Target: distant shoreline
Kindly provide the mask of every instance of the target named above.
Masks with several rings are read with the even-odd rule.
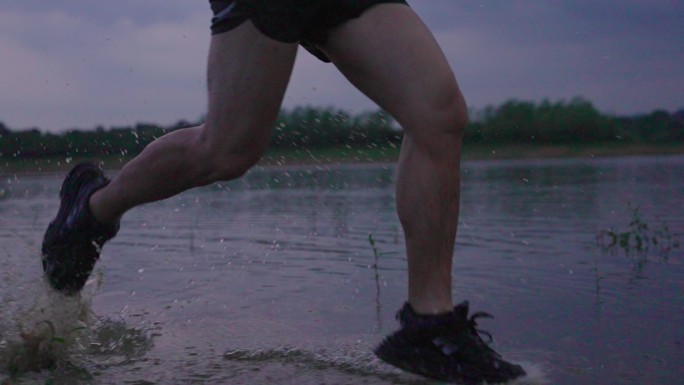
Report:
[[[636,156],[684,154],[684,144],[663,145],[645,144],[621,144],[537,145],[527,144],[493,145],[466,144],[463,149],[462,161],[479,160],[532,159],[575,158],[592,158],[622,156]],[[396,146],[347,147],[314,149],[269,149],[260,162],[259,166],[277,166],[319,164],[391,162],[395,162],[398,158],[400,149]],[[12,174],[54,172],[66,171],[75,164],[86,159],[69,158],[65,159],[47,159],[32,159],[14,160],[0,159],[0,174]],[[89,158],[89,160],[101,161],[106,169],[114,170],[119,169],[133,157],[129,156],[111,156],[104,158]]]

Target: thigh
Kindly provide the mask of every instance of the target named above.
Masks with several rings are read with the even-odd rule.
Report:
[[[321,47],[345,76],[359,89],[391,114],[414,137],[430,133],[425,120],[436,119],[441,112],[462,114],[465,119],[466,106],[453,73],[441,49],[430,31],[410,7],[399,4],[381,4],[371,8],[359,17],[331,30],[326,44]]]
[[[236,28],[226,32],[213,35],[211,39],[207,73],[208,93],[208,111],[203,131],[203,135],[211,144],[225,150],[235,151],[237,149],[244,151],[263,150],[268,142],[272,124],[277,116],[292,70],[296,54],[297,46],[293,43],[278,42],[262,34],[250,21],[246,21]]]

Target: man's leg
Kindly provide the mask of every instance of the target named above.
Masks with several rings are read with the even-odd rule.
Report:
[[[129,209],[137,205],[166,198],[188,189],[220,180],[229,180],[240,176],[258,161],[268,143],[271,126],[277,114],[290,76],[296,53],[296,45],[277,42],[263,35],[249,21],[236,28],[212,37],[208,69],[209,111],[204,125],[173,132],[153,142],[136,158],[126,165],[113,181],[109,182],[97,165],[90,163],[79,164],[72,169],[64,180],[60,193],[60,208],[46,230],[42,245],[42,261],[45,277],[53,288],[68,295],[78,293],[86,283],[100,254],[102,245],[117,234],[119,218]]]
[[[220,180],[228,180],[241,176],[258,161],[267,145],[273,122],[277,115],[289,79],[296,54],[296,45],[278,42],[261,34],[249,20],[233,30],[212,36],[208,61],[208,113],[204,125],[172,132],[151,143],[141,154],[126,165],[110,184],[94,193],[90,201],[90,207],[95,217],[106,224],[115,221],[131,208],[141,204],[167,198],[191,188],[208,184]]]
[[[398,314],[402,328],[385,339],[375,350],[377,356],[387,362],[403,369],[443,381],[463,383],[504,382],[526,374],[522,367],[506,362],[481,339],[474,320],[483,313],[476,313],[469,318],[467,301],[453,308],[451,293],[451,270],[459,208],[459,167],[462,136],[467,120],[466,106],[450,67],[432,35],[415,13],[406,5],[382,4],[369,9],[360,18],[349,21],[331,32],[330,41],[322,48],[352,83],[396,118],[406,131],[400,156],[397,184],[397,209],[406,237],[409,271],[409,302]]]
[[[451,283],[452,260],[459,209],[459,164],[462,134],[467,121],[467,108],[452,71],[433,36],[411,8],[397,4],[380,4],[366,11],[360,18],[352,20],[331,31],[328,43],[322,48],[340,70],[353,84],[397,119],[405,131],[399,163],[396,195],[398,214],[405,233],[409,268],[409,302],[417,312],[428,314],[444,313],[452,310]]]

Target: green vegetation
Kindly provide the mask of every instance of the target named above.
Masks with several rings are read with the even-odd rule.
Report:
[[[680,247],[680,243],[678,237],[670,232],[666,222],[662,222],[659,227],[653,228],[645,221],[639,211],[639,206],[632,208],[631,219],[626,229],[620,231],[613,229],[599,231],[596,237],[596,241],[598,246],[607,251],[622,250],[626,255],[637,254],[635,255],[646,257],[650,251],[655,251],[656,255],[665,259],[671,251]]]
[[[496,144],[494,143],[529,143],[550,145],[555,144],[655,143],[684,143],[684,109],[672,115],[666,111],[658,110],[646,115],[631,117],[617,117],[601,114],[590,102],[580,98],[575,98],[568,102],[561,101],[553,103],[547,100],[537,104],[530,102],[511,100],[497,107],[490,106],[481,111],[475,113],[465,136],[465,142]]]
[[[589,102],[578,97],[568,101],[551,102],[546,100],[539,103],[511,100],[497,107],[490,106],[478,111],[471,111],[471,121],[465,133],[466,151],[472,148],[473,158],[478,158],[478,152],[493,157],[518,157],[535,152],[543,156],[571,156],[594,155],[593,147],[600,156],[602,149],[628,146],[633,149],[666,148],[665,152],[682,152],[684,148],[684,110],[671,114],[665,111],[655,111],[649,114],[631,117],[619,117],[602,114]],[[280,164],[290,161],[325,162],[347,159],[354,161],[396,160],[402,133],[389,116],[381,111],[354,115],[334,108],[299,107],[294,109],[281,111],[273,129],[269,151],[265,157],[265,163]],[[39,129],[13,130],[0,123],[0,158],[6,166],[21,162],[37,170],[60,168],[63,164],[87,158],[101,159],[113,167],[124,162],[137,154],[149,143],[167,132],[199,124],[181,121],[172,126],[164,128],[154,124],[140,124],[130,127],[97,128],[85,130],[73,129],[59,134],[43,132]],[[496,155],[498,149],[504,149],[508,153]]]
[[[60,134],[44,133],[37,129],[12,131],[0,123],[0,158],[11,159],[64,159],[68,162],[72,159],[88,157],[104,158],[133,156],[141,151],[150,142],[168,132],[198,124],[181,121],[171,127],[164,128],[153,124],[138,124],[133,127],[115,127],[107,130],[101,127],[90,130],[70,130]],[[401,132],[394,127],[392,120],[383,112],[364,113],[354,116],[340,110],[306,107],[281,112],[274,126],[270,147],[277,150],[312,148],[317,149],[344,146],[365,147],[400,143]]]

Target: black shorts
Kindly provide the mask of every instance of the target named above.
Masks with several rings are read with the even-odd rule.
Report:
[[[386,3],[397,3],[406,4],[406,0],[209,0],[214,15],[211,26],[212,34],[219,34],[235,28],[249,19],[265,35],[278,41],[290,43],[297,42],[322,61],[330,62],[329,58],[316,46],[326,43],[328,30],[349,20],[358,17],[367,9],[377,4]]]

